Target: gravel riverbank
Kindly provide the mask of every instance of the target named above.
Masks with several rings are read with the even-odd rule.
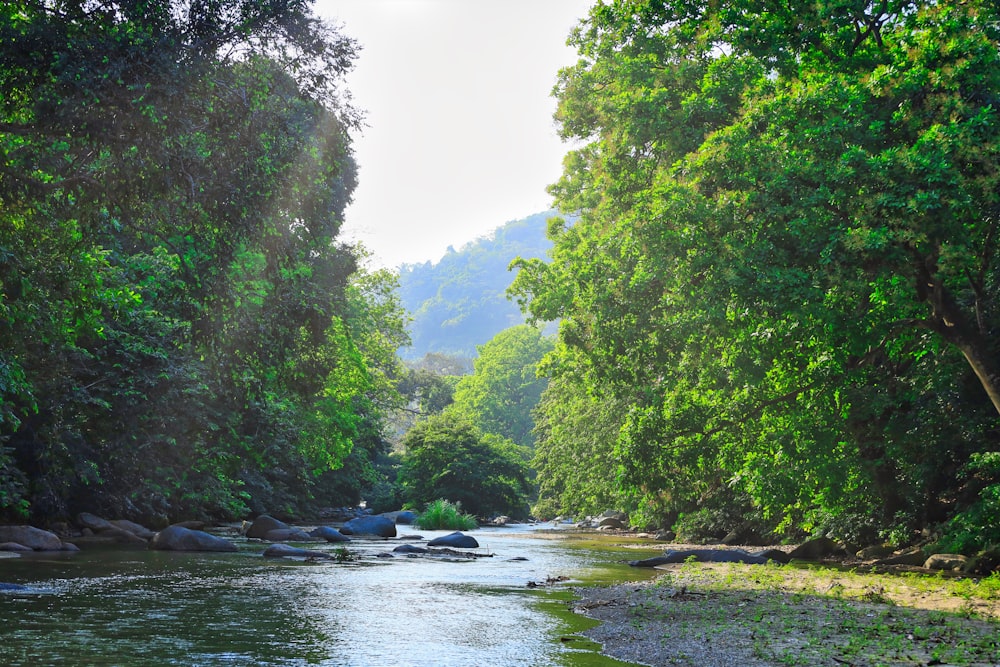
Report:
[[[582,634],[603,645],[603,652],[618,659],[649,666],[732,667],[769,667],[777,665],[853,666],[898,665],[950,665],[970,667],[1000,667],[1000,576],[982,580],[950,581],[931,576],[913,577],[858,573],[834,568],[724,564],[667,565],[656,579],[604,587],[581,587],[573,590],[580,598],[571,603],[575,611],[601,623]]]

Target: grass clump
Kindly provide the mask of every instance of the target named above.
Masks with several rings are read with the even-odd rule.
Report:
[[[428,504],[423,512],[419,514],[415,522],[418,527],[425,530],[471,530],[477,527],[477,521],[472,515],[461,512],[461,503],[453,503],[447,500],[439,499]]]

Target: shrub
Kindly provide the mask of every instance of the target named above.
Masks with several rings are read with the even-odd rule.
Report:
[[[460,503],[453,503],[447,500],[439,499],[428,504],[423,513],[419,514],[415,523],[419,528],[427,530],[471,530],[477,528],[477,522],[474,516],[462,512]]]

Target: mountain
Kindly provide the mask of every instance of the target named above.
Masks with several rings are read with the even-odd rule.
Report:
[[[407,360],[418,359],[431,352],[462,357],[476,357],[476,345],[482,345],[502,330],[523,323],[524,318],[517,306],[505,296],[515,274],[507,269],[514,257],[543,258],[553,244],[545,236],[547,220],[557,214],[549,211],[506,223],[491,234],[469,243],[456,251],[452,247],[438,263],[405,264],[400,268],[399,279],[401,301],[413,318],[410,328],[412,345],[400,351],[400,356]]]

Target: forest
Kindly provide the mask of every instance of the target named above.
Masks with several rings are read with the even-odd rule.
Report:
[[[83,510],[161,525],[183,517],[236,518],[265,511],[292,517],[364,499],[385,510],[447,498],[481,515],[578,516],[611,508],[628,512],[636,528],[672,527],[681,537],[767,543],[823,534],[857,544],[936,542],[944,549],[968,553],[1000,542],[1000,379],[998,285],[1000,8],[986,0],[689,3],[671,0],[597,1],[569,38],[579,57],[554,80],[557,125],[568,146],[563,175],[549,190],[559,213],[547,222],[548,257],[519,250],[504,259],[509,293],[530,322],[479,334],[472,374],[442,357],[404,365],[399,356],[417,336],[400,294],[419,293],[429,312],[449,313],[447,279],[434,285],[427,267],[403,267],[403,275],[368,268],[367,250],[339,239],[357,176],[351,138],[362,121],[343,82],[361,47],[313,14],[306,0],[13,0],[0,11],[0,518],[44,523]]]

